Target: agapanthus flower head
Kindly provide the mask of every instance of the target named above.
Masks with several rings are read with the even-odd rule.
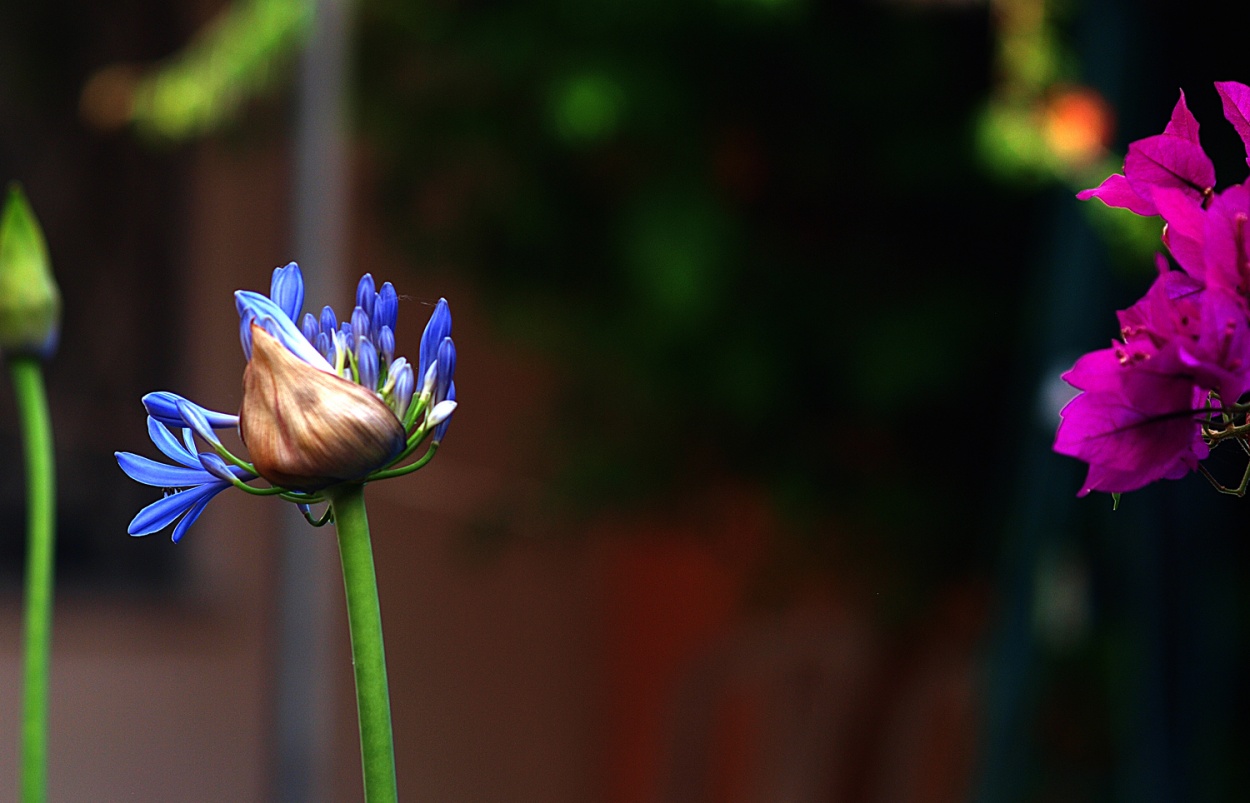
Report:
[[[1166,257],[1159,256],[1159,275],[1144,298],[1120,314],[1121,336],[1110,348],[1084,355],[1063,378],[1082,392],[1063,409],[1054,449],[1091,465],[1080,494],[1095,490],[1117,493],[1132,490],[1159,479],[1175,479],[1203,468],[1200,464],[1212,447],[1229,438],[1250,442],[1250,405],[1242,401],[1250,387],[1250,182],[1217,190],[1214,166],[1201,147],[1198,124],[1181,94],[1163,133],[1130,144],[1122,173],[1112,175],[1098,187],[1077,194],[1081,199],[1098,198],[1104,203],[1163,220],[1161,239],[1181,270],[1174,270]],[[1242,140],[1250,163],[1250,88],[1235,82],[1216,83],[1226,116]],[[1239,486],[1230,489],[1213,481],[1220,490],[1243,494],[1250,488],[1250,465]]]
[[[274,495],[296,504],[311,522],[310,506],[325,501],[322,490],[339,483],[364,482],[401,475],[425,465],[436,451],[456,406],[454,384],[455,349],[450,337],[450,312],[444,299],[436,307],[421,342],[431,339],[437,345],[425,369],[429,380],[419,393],[413,367],[405,357],[394,357],[399,295],[388,281],[379,291],[369,273],[360,280],[352,313],[342,320],[327,306],[319,316],[303,315],[304,285],[299,267],[294,263],[275,269],[269,296],[243,289],[235,293],[240,339],[247,361],[239,416],[211,411],[164,390],[143,397],[149,416],[149,433],[159,450],[179,466],[170,466],[122,451],[117,454],[120,465],[134,480],[166,489],[166,497],[141,511],[129,527],[133,535],[146,535],[178,521],[173,538],[178,541],[213,496],[230,486],[259,495]],[[236,428],[247,450],[247,460],[230,452],[216,432]],[[425,453],[413,462],[405,462],[433,435]],[[210,449],[196,454],[196,438]],[[269,488],[251,485],[258,477],[269,483]]]

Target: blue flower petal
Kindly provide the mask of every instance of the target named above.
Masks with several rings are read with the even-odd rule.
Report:
[[[254,479],[257,475],[237,466],[227,464],[224,459],[215,453],[207,452],[198,453],[199,463],[208,473],[220,480],[231,483],[231,476],[244,481]]]
[[[220,445],[220,440],[213,431],[207,419],[196,406],[184,400],[179,400],[176,406],[182,418],[186,423],[200,438],[213,445]]]
[[[194,503],[188,510],[186,514],[177,525],[172,534],[171,539],[173,543],[178,543],[189,528],[199,517],[207,505],[224,486],[217,491],[209,494]]]
[[[301,331],[305,337],[311,342],[315,342],[319,329],[319,324],[317,319],[310,313],[305,313],[301,322]]]
[[[218,479],[226,482],[230,482],[230,477],[232,473],[229,467],[222,458],[214,453],[200,453],[198,456],[203,469]]]
[[[115,455],[122,470],[133,479],[146,485],[162,488],[187,488],[215,480],[201,467],[192,468],[174,466],[158,462],[142,456],[127,452],[116,452]]]
[[[242,322],[250,322],[249,318],[253,317],[269,331],[291,352],[313,366],[331,372],[331,367],[304,336],[297,326],[275,302],[263,295],[251,291],[241,290],[235,292],[236,304]],[[250,354],[250,328],[247,328],[245,351]]]
[[[182,418],[177,407],[178,402],[182,401],[197,407],[213,429],[225,429],[238,427],[238,416],[208,410],[172,392],[161,391],[147,394],[142,398],[142,402],[149,415],[156,419],[161,423],[171,427],[182,428],[188,425]]]
[[[147,420],[149,436],[158,449],[167,457],[189,468],[195,468],[200,465],[194,454],[188,450],[170,433],[168,429],[154,418],[149,416]]]
[[[436,427],[433,435],[432,442],[438,445],[442,441],[451,422],[451,418],[449,417]],[[446,399],[448,401],[456,401],[456,396],[455,385],[453,381],[450,385]]]
[[[443,340],[451,334],[451,316],[448,305],[445,299],[440,299],[424,330],[420,346],[416,375],[418,379],[423,381],[430,366],[437,357],[437,351]]]
[[[301,272],[297,263],[293,262],[281,268],[275,268],[271,284],[271,297],[275,304],[282,309],[290,321],[297,322],[302,309],[305,290]]]
[[[202,499],[207,500],[225,488],[226,484],[217,480],[201,486],[167,496],[143,508],[129,524],[128,533],[133,536],[141,536],[156,532],[167,526]]]
[[[250,362],[252,355],[251,324],[255,319],[255,315],[249,312],[245,314],[240,313],[239,330],[239,335],[240,341],[246,360]]]

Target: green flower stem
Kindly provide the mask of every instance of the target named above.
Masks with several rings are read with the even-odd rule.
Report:
[[[383,471],[377,472],[370,477],[370,481],[387,479],[407,474],[422,468],[432,460],[438,448],[438,443],[433,443],[430,447],[426,454],[413,463],[403,467],[394,469],[388,469]],[[405,453],[400,459],[404,459],[408,455]]]
[[[379,602],[362,484],[352,483],[330,487],[324,492],[330,501],[337,530],[344,577],[356,686],[365,796],[366,803],[395,803],[397,792],[389,696]]]
[[[55,474],[52,431],[40,361],[34,357],[12,357],[9,364],[16,395],[26,459],[27,519],[26,588],[25,593],[23,714],[20,768],[20,800],[24,803],[41,803],[46,800],[47,778],[48,688],[53,604],[55,516]]]

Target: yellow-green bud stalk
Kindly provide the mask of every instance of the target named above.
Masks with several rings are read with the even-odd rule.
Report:
[[[33,355],[46,359],[54,352],[59,338],[61,303],[60,293],[53,277],[45,239],[38,222],[19,185],[15,182],[9,185],[6,201],[0,215],[0,350],[9,356]]]
[[[252,355],[243,377],[244,392],[240,415],[240,432],[257,473],[271,483],[295,490],[315,490],[346,481],[358,480],[393,460],[406,446],[405,432],[394,412],[371,390],[303,361],[257,324],[251,324]]]

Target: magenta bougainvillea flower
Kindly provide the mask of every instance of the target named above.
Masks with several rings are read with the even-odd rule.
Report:
[[[1226,439],[1250,440],[1250,403],[1240,403],[1250,385],[1250,181],[1217,191],[1214,167],[1199,143],[1199,125],[1187,107],[1183,91],[1163,133],[1130,144],[1122,174],[1112,174],[1100,186],[1077,193],[1080,199],[1097,198],[1109,206],[1125,208],[1139,215],[1163,218],[1162,241],[1179,270],[1163,254],[1158,257],[1159,274],[1144,298],[1119,314],[1120,338],[1111,347],[1082,356],[1062,378],[1081,392],[1062,411],[1054,450],[1086,461],[1091,466],[1079,495],[1095,490],[1116,493],[1134,490],[1159,479],[1177,479],[1197,468],[1213,446]],[[1215,83],[1225,114],[1244,143],[1250,164],[1250,87],[1234,82]],[[1220,490],[1244,495],[1250,485],[1250,465],[1240,485],[1230,488],[1213,482]]]
[[[1112,174],[1098,187],[1082,191],[1077,197],[1081,199],[1098,198],[1110,206],[1126,208],[1140,215],[1149,216],[1160,214],[1152,196],[1154,190],[1162,187],[1180,190],[1195,201],[1199,201],[1213,190],[1215,182],[1214,166],[1199,144],[1198,123],[1187,107],[1183,91],[1163,134],[1136,141],[1130,145],[1126,156],[1123,174]]]

